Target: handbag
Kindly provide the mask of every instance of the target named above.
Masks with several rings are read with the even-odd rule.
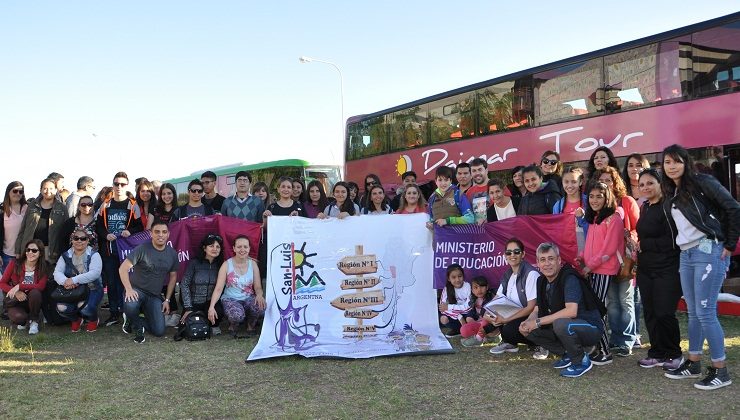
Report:
[[[71,289],[67,289],[63,286],[59,285],[53,290],[50,296],[53,301],[61,303],[75,303],[87,300],[89,292],[88,286],[84,284]]]

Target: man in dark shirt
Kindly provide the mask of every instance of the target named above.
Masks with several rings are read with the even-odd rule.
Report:
[[[587,282],[569,265],[561,266],[562,261],[557,246],[551,243],[542,243],[537,250],[537,264],[542,275],[538,278],[537,305],[527,320],[520,324],[520,332],[531,341],[563,357],[552,365],[556,368],[561,369],[560,374],[564,377],[579,377],[592,368],[592,362],[586,349],[592,351],[599,342],[604,327],[594,294]]]
[[[179,263],[177,252],[167,244],[169,237],[169,231],[166,223],[157,220],[151,227],[152,240],[137,247],[129,254],[119,268],[119,274],[125,290],[124,305],[124,317],[123,332],[128,333],[135,332],[134,342],[142,344],[145,340],[144,331],[145,327],[143,319],[138,314],[143,311],[149,332],[158,337],[164,336],[165,328],[164,314],[170,314],[170,300],[173,295],[177,278],[177,271]],[[166,277],[169,285],[163,302],[160,295]],[[133,273],[129,277],[129,272],[133,267]]]
[[[198,179],[192,179],[188,185],[188,194],[189,198],[188,203],[175,209],[170,220],[175,221],[193,217],[201,217],[213,215],[214,211],[212,207],[204,203],[202,199],[205,190],[204,189],[202,181]]]
[[[204,191],[204,195],[202,198],[202,202],[206,205],[210,206],[215,212],[220,212],[224,201],[225,197],[219,194],[216,189],[217,181],[217,175],[211,171],[205,171],[200,178]]]

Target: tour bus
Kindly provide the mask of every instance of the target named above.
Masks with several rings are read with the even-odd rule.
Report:
[[[435,169],[441,165],[453,166],[480,157],[486,159],[491,175],[511,181],[511,167],[538,163],[543,152],[550,150],[559,152],[563,161],[585,165],[595,148],[606,145],[615,153],[621,169],[629,153],[641,153],[654,163],[663,147],[677,143],[689,148],[700,170],[708,172],[720,168],[715,174],[737,199],[740,167],[740,12],[730,15],[496,78],[369,114],[352,117],[347,120],[345,144],[345,178],[363,186],[366,174],[378,174],[384,183],[400,183],[399,175],[408,170],[415,170],[421,183],[433,179]]]
[[[276,196],[278,179],[282,176],[286,176],[303,181],[304,185],[313,180],[319,180],[329,195],[335,183],[341,180],[340,166],[332,165],[313,165],[306,161],[297,159],[288,159],[252,164],[235,164],[214,168],[208,168],[196,171],[187,176],[163,181],[171,183],[175,186],[178,194],[178,201],[182,203],[188,201],[187,190],[188,183],[196,178],[200,179],[201,173],[211,169],[217,176],[217,191],[222,195],[227,197],[235,193],[235,174],[240,171],[248,171],[252,178],[252,186],[257,182],[265,182],[268,186],[268,190],[271,195]]]

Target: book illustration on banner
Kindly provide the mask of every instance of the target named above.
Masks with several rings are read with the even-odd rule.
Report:
[[[487,313],[495,317],[509,318],[521,309],[522,309],[522,306],[516,302],[503,295],[492,300],[483,307]]]

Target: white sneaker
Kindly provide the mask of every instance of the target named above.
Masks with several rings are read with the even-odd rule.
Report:
[[[24,330],[26,329],[26,325],[17,325],[17,330]]]
[[[519,351],[518,346],[509,343],[504,342],[492,348],[488,351],[492,354],[502,354],[505,352],[511,353],[515,353]]]
[[[39,330],[39,326],[38,322],[34,321],[31,321],[29,327],[29,332],[28,330],[29,335],[33,335],[38,334]]]
[[[165,323],[167,327],[177,327],[180,321],[180,314],[174,313],[172,313],[166,317],[166,321]]]
[[[537,346],[533,355],[533,359],[540,360],[544,360],[548,358],[549,354],[549,350],[546,349],[540,346]]]

